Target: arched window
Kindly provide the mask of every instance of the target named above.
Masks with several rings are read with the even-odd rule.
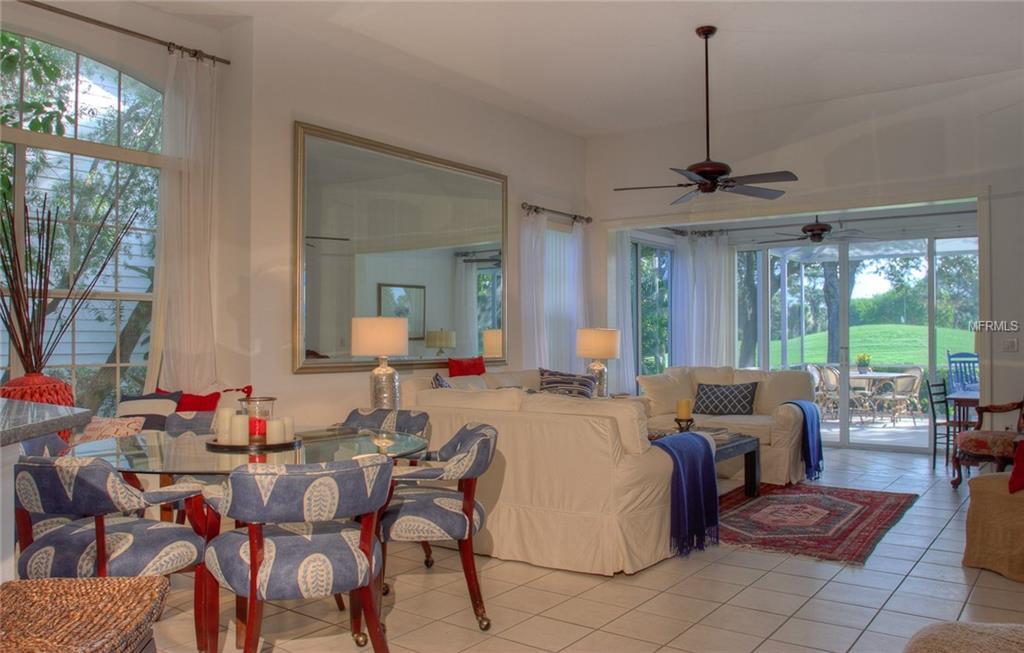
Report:
[[[171,163],[160,155],[163,93],[110,66],[70,50],[4,30],[0,36],[0,99],[3,134],[0,191],[19,219],[26,207],[33,217],[44,203],[58,215],[56,253],[51,277],[55,290],[49,311],[55,314],[67,287],[69,272],[77,268],[95,224],[111,209],[110,227],[120,225],[135,212],[139,214],[130,232],[104,272],[91,299],[81,310],[44,371],[73,385],[77,404],[111,416],[122,394],[141,393],[148,362],[154,279],[160,168]],[[5,328],[0,336],[0,373],[4,379],[22,373]],[[104,230],[99,238],[112,238],[114,228]]]

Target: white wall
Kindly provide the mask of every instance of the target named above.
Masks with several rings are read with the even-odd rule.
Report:
[[[719,195],[699,197],[672,213],[673,191],[612,192],[612,187],[677,182],[668,166],[685,166],[703,157],[703,124],[693,123],[589,139],[587,157],[587,209],[608,228],[672,224],[949,198],[979,196],[979,213],[989,212],[991,219],[990,250],[986,253],[992,286],[983,289],[982,307],[990,306],[990,318],[1024,321],[1024,299],[1020,253],[1024,248],[1024,73],[1017,71],[770,111],[719,115],[712,122],[712,156],[729,163],[736,174],[791,168],[801,181],[777,186],[788,190],[785,198],[772,202]],[[1019,400],[1024,392],[1024,353],[1000,353],[1003,336],[982,336],[982,347],[992,347],[992,401]],[[604,234],[593,234],[592,302],[598,315],[607,315],[607,273]]]
[[[284,26],[257,19],[253,22],[253,82],[250,195],[251,216],[250,305],[249,313],[252,345],[252,380],[258,390],[278,396],[281,412],[299,416],[306,424],[340,420],[351,408],[368,404],[368,373],[297,375],[291,373],[292,254],[292,124],[296,119],[348,132],[509,175],[509,240],[505,260],[517,261],[519,205],[523,200],[577,211],[584,203],[584,144],[581,139],[427,83],[371,61],[364,60]],[[510,358],[514,366],[520,357],[517,310],[509,310]],[[519,306],[517,275],[511,265],[506,279],[509,307]]]

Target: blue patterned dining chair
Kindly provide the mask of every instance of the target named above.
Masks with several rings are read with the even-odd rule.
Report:
[[[420,435],[426,435],[429,423],[429,416],[427,412],[410,410],[374,409],[353,409],[341,425],[358,430],[363,429],[375,429]]]
[[[442,447],[423,456],[423,466],[396,468],[396,489],[388,507],[381,518],[381,531],[384,542],[399,541],[405,542],[456,541],[474,612],[481,630],[490,629],[490,621],[486,614],[476,571],[472,540],[473,536],[483,525],[485,514],[482,506],[475,498],[477,480],[490,466],[496,450],[497,430],[488,424],[471,423],[464,426]],[[457,481],[457,489],[420,484],[431,481]]]
[[[108,462],[95,458],[22,456],[15,465],[15,516],[21,547],[17,570],[22,579],[69,577],[164,575],[195,568],[195,624],[198,649],[205,650],[201,605],[205,574],[203,562],[204,539],[190,527],[127,515],[153,506],[185,500],[198,518],[202,505],[199,486],[190,484],[164,487],[151,492],[143,492],[128,484]],[[39,536],[40,526],[49,519],[55,520]]]
[[[388,649],[380,619],[378,601],[371,587],[382,571],[383,555],[377,532],[377,515],[390,494],[393,464],[386,455],[370,454],[346,461],[295,465],[251,464],[234,469],[223,486],[206,486],[203,494],[210,506],[208,532],[217,532],[221,516],[247,525],[218,535],[206,545],[208,638],[216,638],[218,584],[247,599],[244,635],[244,652],[254,653],[259,642],[263,601],[320,598],[351,591],[350,599],[366,614],[370,640],[376,653],[385,653]],[[366,635],[362,635],[361,646],[366,644]]]

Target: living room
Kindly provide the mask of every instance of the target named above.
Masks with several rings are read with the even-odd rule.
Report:
[[[274,415],[293,418],[296,433],[337,424],[353,411],[377,406],[367,381],[375,356],[357,354],[354,317],[409,317],[400,353],[391,358],[401,380],[401,406],[430,413],[431,451],[486,411],[497,412],[498,452],[477,493],[487,514],[475,547],[480,577],[491,628],[481,631],[454,550],[435,546],[431,570],[415,542],[389,546],[383,612],[391,651],[628,650],[902,650],[916,630],[933,622],[1024,622],[1022,579],[962,565],[969,482],[954,489],[952,457],[936,437],[928,384],[952,380],[949,353],[974,355],[973,404],[963,406],[973,427],[976,406],[1018,403],[1024,393],[1018,326],[1024,319],[1019,287],[1024,205],[1024,7],[1019,3],[393,3],[49,2],[77,18],[26,2],[3,2],[0,22],[20,53],[41,42],[68,54],[71,107],[110,92],[116,127],[128,122],[125,89],[148,87],[169,111],[168,48],[136,38],[138,33],[174,44],[179,61],[204,63],[206,108],[205,186],[177,194],[204,230],[167,234],[162,220],[171,192],[117,195],[145,199],[133,226],[119,258],[42,369],[70,384],[78,406],[113,419],[123,398],[165,387],[199,395],[247,386],[275,398]],[[667,560],[669,457],[647,443],[647,425],[658,416],[672,433],[693,409],[698,385],[760,383],[750,417],[787,420],[785,450],[760,443],[762,482],[918,495],[912,506],[884,524],[862,560],[810,558],[728,542]],[[78,179],[78,159],[173,172],[186,154],[89,137],[101,120],[74,108],[59,136],[53,119],[32,126],[26,101],[47,99],[44,85],[14,59],[5,69],[5,162],[15,214]],[[587,553],[558,537],[576,527],[532,513],[510,518],[511,504],[601,501],[555,479],[574,474],[596,489],[634,479],[638,495],[665,477],[658,529],[637,511],[618,550],[597,533]],[[347,616],[329,598],[308,605],[266,603],[262,645],[292,651],[352,647]],[[532,389],[536,367],[583,375],[591,358],[607,361],[607,394],[655,395],[635,379],[691,370],[664,397],[570,410]],[[727,162],[735,177],[787,170],[797,179],[749,183],[785,193],[769,202],[725,184],[672,205],[694,180],[674,171],[707,158]],[[777,401],[808,400],[820,411],[825,471],[806,481],[798,413],[768,400],[766,390],[789,373],[807,375],[810,390],[779,393]],[[450,378],[447,359],[480,356],[504,409],[474,408],[429,386],[435,374]],[[157,650],[196,650],[190,575],[173,573],[165,617],[153,625]],[[617,329],[611,351],[581,350],[578,329]],[[719,469],[719,493],[743,496],[740,457]],[[5,384],[26,372],[5,329],[0,361]],[[412,184],[374,201],[373,173]],[[352,234],[328,229],[358,204],[368,207]],[[1021,429],[1011,411],[986,416],[986,430]],[[634,456],[661,461],[601,474],[602,465]],[[429,257],[461,262],[438,284]],[[301,192],[318,184],[336,205],[323,209]],[[137,334],[124,308],[154,307]],[[1002,466],[963,459],[974,481]],[[645,406],[642,428],[621,423],[633,403]],[[922,610],[914,598],[937,592],[949,602]],[[544,445],[545,456],[514,441],[521,432]],[[800,604],[772,612],[770,592]],[[336,253],[365,244],[365,253],[341,263]],[[68,163],[47,162],[32,151],[59,152]],[[692,370],[731,367],[728,380]],[[845,281],[827,298],[825,274]],[[13,501],[5,501],[2,522],[13,525]],[[694,34],[702,24],[718,27],[711,39]],[[829,226],[819,242],[803,227]],[[429,221],[435,209],[459,219]],[[5,446],[5,479],[15,463]],[[857,355],[874,358],[859,374]],[[155,475],[137,474],[151,490]]]

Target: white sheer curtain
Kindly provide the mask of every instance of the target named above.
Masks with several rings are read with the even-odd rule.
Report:
[[[467,263],[462,257],[456,257],[454,262],[455,314],[453,323],[456,336],[456,342],[455,355],[465,357],[475,356],[479,354],[477,340],[478,336],[476,289],[477,263]]]
[[[521,218],[519,263],[520,277],[520,300],[522,315],[522,338],[523,368],[548,367],[547,335],[545,320],[545,297],[543,292],[545,275],[545,241],[547,230],[547,218],[542,214],[526,214]]]
[[[616,392],[636,392],[636,378],[635,326],[633,310],[634,289],[631,276],[632,268],[632,253],[633,245],[629,231],[615,233],[613,249],[614,280],[613,287],[614,317],[613,327],[620,330],[620,359],[609,362],[610,387]]]
[[[671,283],[672,318],[672,359],[674,365],[729,365],[732,360],[732,303],[734,296],[731,271],[732,257],[727,237],[724,233],[704,236],[691,235],[686,238],[676,237]]]
[[[574,222],[569,231],[558,229],[548,229],[545,240],[544,275],[543,287],[547,344],[547,367],[564,372],[577,373],[584,371],[585,363],[575,356],[576,346],[576,330],[586,324],[586,294],[584,290],[585,270],[583,236],[583,225]]]
[[[213,234],[214,158],[216,119],[217,69],[213,64],[175,53],[169,56],[163,108],[163,154],[179,158],[180,169],[162,169],[160,184],[160,207],[151,345],[146,390],[152,392],[158,381],[165,388],[202,392],[217,382],[210,263],[211,243]]]

